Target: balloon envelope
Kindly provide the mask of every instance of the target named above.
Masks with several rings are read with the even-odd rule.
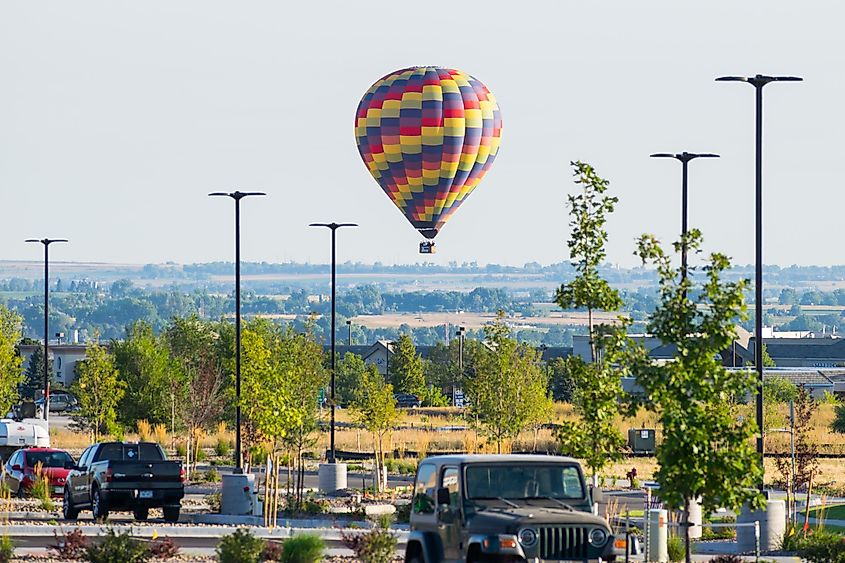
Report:
[[[355,132],[359,151],[370,172],[391,200],[426,238],[432,239],[479,183],[491,166],[499,149],[502,126],[500,111],[493,95],[484,84],[462,71],[431,66],[402,69],[387,75],[372,85],[360,102],[357,110]]]

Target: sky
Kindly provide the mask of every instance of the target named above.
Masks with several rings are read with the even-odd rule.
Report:
[[[214,190],[263,190],[269,196],[242,202],[242,260],[328,262],[329,231],[307,228],[308,222],[351,221],[361,226],[338,234],[338,260],[408,264],[420,260],[513,264],[558,262],[568,259],[566,194],[574,192],[569,163],[578,159],[592,163],[621,201],[609,221],[608,261],[625,266],[635,265],[634,240],[645,231],[671,242],[680,230],[680,163],[647,158],[651,152],[716,152],[723,157],[690,165],[690,225],[703,231],[706,251],[719,250],[746,264],[754,260],[754,90],[746,84],[713,82],[720,75],[786,74],[802,76],[806,82],[769,85],[765,91],[764,198],[766,264],[843,264],[839,223],[844,203],[842,134],[845,116],[845,36],[841,32],[845,4],[832,1],[591,2],[577,1],[328,1],[286,2],[5,0],[0,5],[0,260],[40,260],[41,249],[23,242],[25,238],[64,237],[72,241],[51,251],[51,259],[126,263],[201,262],[233,259],[233,203],[205,195]],[[394,70],[412,65],[437,65],[465,70],[486,84],[498,99],[504,123],[501,148],[492,169],[437,237],[437,255],[418,255],[420,237],[368,174],[356,148],[352,126],[358,101],[374,80]]]

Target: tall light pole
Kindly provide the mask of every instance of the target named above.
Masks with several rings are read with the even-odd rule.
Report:
[[[681,263],[681,271],[682,281],[687,280],[687,254],[688,248],[686,242],[686,236],[688,232],[688,165],[690,161],[699,158],[718,158],[720,155],[709,153],[690,153],[685,151],[679,154],[667,153],[659,153],[651,154],[650,157],[655,158],[673,158],[681,162],[682,166],[682,196],[681,219],[681,238],[682,242]]]
[[[348,227],[356,227],[359,225],[352,223],[333,223],[311,223],[308,227],[323,227],[331,230],[331,342],[331,368],[330,391],[331,400],[330,431],[330,457],[328,462],[333,464],[336,462],[335,437],[335,383],[336,361],[336,246],[336,232],[339,228]],[[351,324],[350,326],[350,336],[351,334]]]
[[[466,326],[460,326],[456,334],[459,340],[459,377],[463,377],[463,355],[464,339],[466,330]],[[452,393],[452,406],[455,407],[457,406],[456,397],[456,385],[453,380]]]
[[[753,77],[727,76],[716,78],[716,81],[732,81],[748,83],[755,88],[756,96],[756,147],[755,174],[756,178],[755,187],[756,209],[755,219],[756,229],[756,236],[755,299],[755,364],[757,376],[756,419],[758,427],[757,450],[760,456],[762,468],[764,457],[763,426],[763,344],[762,331],[763,309],[763,282],[762,227],[763,216],[762,207],[762,145],[763,123],[763,87],[772,82],[791,82],[802,81],[802,78],[793,76],[767,76],[758,74]],[[760,482],[761,490],[764,484]]]
[[[49,341],[49,245],[53,243],[67,243],[68,239],[53,239],[45,238],[43,239],[26,239],[26,243],[41,243],[44,247],[44,363],[43,386],[44,403],[43,410],[43,417],[45,421],[49,419],[50,393],[50,385],[48,353]]]
[[[346,321],[348,331],[347,338],[347,346],[350,347],[352,346],[352,323],[351,319]]]
[[[262,192],[245,192],[235,191],[230,193],[222,192],[214,192],[207,195],[214,197],[229,197],[234,200],[235,206],[235,301],[236,309],[235,313],[236,335],[236,438],[235,450],[236,466],[235,473],[242,473],[243,469],[242,462],[241,417],[241,321],[240,278],[240,202],[242,198],[253,196],[267,196]]]

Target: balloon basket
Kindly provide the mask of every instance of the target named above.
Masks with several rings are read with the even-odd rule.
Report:
[[[419,246],[419,254],[432,254],[436,253],[435,243],[432,241],[422,241]]]

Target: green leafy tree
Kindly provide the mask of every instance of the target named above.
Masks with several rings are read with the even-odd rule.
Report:
[[[290,419],[291,424],[286,433],[284,440],[292,452],[297,468],[296,492],[295,497],[298,504],[302,504],[304,495],[305,462],[303,456],[304,449],[316,444],[316,434],[319,428],[319,395],[321,390],[325,388],[328,382],[328,373],[324,368],[324,356],[322,348],[316,341],[309,327],[305,334],[299,334],[288,328],[283,331],[278,354],[279,368],[283,377],[290,381],[290,407],[294,414]]]
[[[623,305],[620,295],[600,274],[599,269],[605,258],[605,247],[608,237],[606,229],[607,216],[614,211],[618,198],[607,195],[609,182],[599,176],[591,165],[579,161],[573,163],[575,182],[582,187],[582,192],[568,196],[571,232],[568,244],[572,263],[576,271],[576,278],[557,289],[556,303],[564,309],[583,308],[588,311],[588,328],[591,362],[587,363],[581,357],[573,356],[565,360],[562,367],[572,383],[571,397],[578,419],[564,422],[556,435],[562,453],[582,458],[593,473],[593,484],[597,485],[599,472],[612,462],[620,459],[626,441],[614,423],[619,414],[619,406],[622,395],[621,380],[622,372],[616,359],[620,350],[625,348],[627,323],[622,321],[616,326],[602,324],[597,327],[593,325],[593,312],[597,310],[616,311]]]
[[[361,356],[348,351],[336,364],[336,373],[335,382],[336,400],[339,405],[345,406],[353,402],[356,390],[365,374],[367,366]]]
[[[758,430],[753,421],[738,416],[733,400],[755,391],[755,373],[744,370],[727,370],[719,360],[719,353],[728,348],[736,337],[735,327],[746,315],[744,296],[747,280],[729,282],[722,280],[730,265],[729,258],[714,252],[704,267],[701,283],[694,287],[695,269],[685,279],[672,265],[671,259],[652,235],[644,235],[639,239],[637,253],[644,263],[656,266],[659,279],[660,300],[656,310],[649,316],[648,331],[666,344],[674,344],[678,350],[673,362],[654,361],[640,348],[627,362],[643,390],[643,405],[657,413],[663,429],[663,439],[656,452],[659,468],[655,476],[661,487],[661,497],[669,506],[683,510],[685,523],[689,521],[689,510],[692,499],[699,499],[705,514],[721,507],[737,510],[745,502],[756,508],[764,501],[755,487],[762,481],[763,471],[752,440]],[[696,229],[674,245],[676,253],[685,247],[696,253],[700,247],[702,237]],[[684,527],[686,544],[686,562],[691,561],[688,527]]]
[[[393,353],[389,366],[390,371],[389,378],[396,391],[422,396],[426,393],[426,383],[424,371],[424,363],[415,346],[409,334],[402,334],[393,348]]]
[[[121,379],[126,382],[126,391],[120,404],[119,415],[121,422],[125,425],[132,425],[140,419],[145,419],[153,423],[165,423],[171,421],[175,404],[170,399],[172,379],[177,376],[174,372],[175,366],[164,338],[154,335],[152,325],[143,321],[138,321],[127,327],[126,339],[112,341],[111,348]]]
[[[117,427],[117,414],[116,410],[125,391],[125,383],[121,381],[112,356],[105,347],[97,343],[87,346],[85,359],[76,364],[77,377],[72,386],[72,390],[79,399],[80,410],[73,417],[75,426],[92,432],[94,442],[98,442],[103,432],[114,432]]]
[[[555,296],[556,303],[563,309],[584,308],[588,313],[588,327],[592,359],[594,363],[598,360],[593,325],[593,312],[597,310],[612,311],[618,310],[622,304],[618,291],[610,287],[609,283],[600,276],[599,268],[606,258],[605,246],[608,236],[606,229],[607,215],[613,212],[618,199],[605,194],[609,186],[609,181],[598,176],[593,167],[586,163],[578,161],[571,163],[574,171],[575,183],[581,185],[583,191],[568,196],[571,219],[570,223],[571,233],[568,243],[572,263],[577,273],[575,278],[569,283],[561,285]]]
[[[355,399],[352,406],[354,419],[366,428],[373,435],[374,451],[374,476],[377,490],[381,491],[386,486],[387,476],[385,465],[385,438],[400,419],[402,414],[397,409],[392,385],[386,382],[375,366],[371,365],[365,372],[355,395]]]
[[[465,379],[465,390],[471,405],[471,410],[491,441],[496,443],[497,451],[501,454],[503,441],[514,438],[533,423],[542,421],[549,414],[548,378],[540,366],[537,351],[524,343],[519,343],[513,338],[500,312],[495,323],[485,327],[487,349],[474,359],[474,371]]]
[[[6,414],[9,410],[19,400],[18,389],[23,379],[21,371],[21,358],[18,352],[17,345],[21,337],[21,327],[22,321],[21,317],[4,306],[0,305],[0,417]]]
[[[36,343],[38,344],[30,357],[23,379],[20,389],[20,393],[23,398],[32,400],[43,391],[44,379],[44,350],[43,343]],[[53,388],[53,363],[51,358],[48,364],[48,371],[50,382],[50,387]]]

